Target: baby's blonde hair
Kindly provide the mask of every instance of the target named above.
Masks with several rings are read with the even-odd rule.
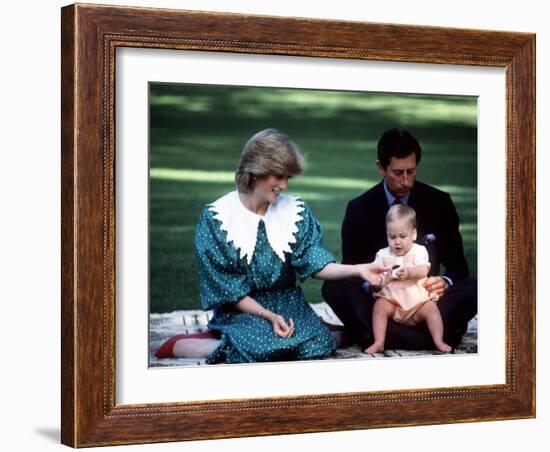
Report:
[[[392,206],[387,213],[386,218],[386,226],[390,223],[395,220],[406,220],[409,224],[412,229],[416,229],[416,213],[414,209],[404,204],[398,204]]]

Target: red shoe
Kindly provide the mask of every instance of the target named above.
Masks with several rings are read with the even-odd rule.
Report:
[[[172,337],[163,343],[155,353],[155,356],[160,359],[167,358],[174,358],[173,349],[176,342],[181,339],[189,339],[193,338],[198,339],[217,339],[220,337],[211,331],[206,331],[201,333],[187,334],[182,334],[176,335]]]

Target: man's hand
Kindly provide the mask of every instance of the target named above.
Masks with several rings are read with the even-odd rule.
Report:
[[[439,298],[446,292],[448,288],[448,284],[446,280],[438,276],[433,276],[427,278],[424,284],[424,286],[430,295],[435,295]]]

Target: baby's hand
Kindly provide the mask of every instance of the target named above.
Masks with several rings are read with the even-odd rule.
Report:
[[[397,274],[398,269],[402,268],[401,267],[400,265],[393,265],[390,272],[388,272],[388,279],[390,280],[388,281],[400,279],[399,278]]]
[[[408,269],[404,267],[400,267],[399,269],[395,270],[394,274],[397,279],[402,281],[408,279],[409,275]]]

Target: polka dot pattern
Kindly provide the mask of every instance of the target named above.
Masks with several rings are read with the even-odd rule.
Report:
[[[330,356],[335,351],[335,343],[332,336],[306,301],[298,282],[304,280],[321,269],[329,262],[334,262],[334,257],[322,247],[322,228],[305,203],[296,235],[296,242],[292,244],[290,253],[285,253],[284,263],[275,253],[269,244],[264,223],[260,221],[258,226],[255,249],[250,264],[244,259],[240,259],[238,251],[232,244],[226,241],[226,233],[221,230],[219,221],[213,218],[213,213],[209,208],[204,209],[196,229],[195,248],[199,271],[199,284],[202,307],[206,310],[213,309],[214,315],[208,327],[221,333],[220,346],[207,358],[207,363],[241,363],[314,359]],[[274,333],[270,322],[255,315],[240,312],[235,309],[234,304],[247,295],[251,296],[266,309],[283,316],[287,322],[292,318],[295,324],[295,332],[291,338],[281,338]]]

